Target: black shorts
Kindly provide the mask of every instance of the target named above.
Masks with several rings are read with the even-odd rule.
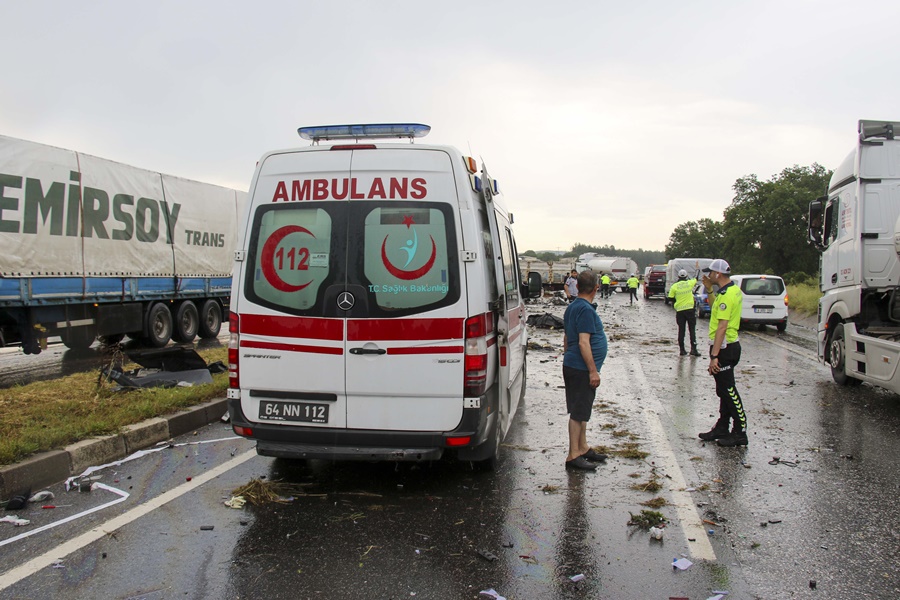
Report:
[[[596,393],[596,388],[590,386],[590,376],[589,371],[563,366],[563,373],[565,388],[567,410],[572,420],[582,422],[589,422]]]

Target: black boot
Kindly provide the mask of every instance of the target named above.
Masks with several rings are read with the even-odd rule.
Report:
[[[697,357],[701,356],[696,346],[697,345],[693,345],[691,349],[690,354],[692,356],[697,356]]]
[[[717,440],[718,445],[727,447],[742,446],[748,446],[748,438],[745,431],[734,431],[734,432]]]
[[[684,349],[683,345],[680,349],[680,356],[685,356],[689,353]]]
[[[707,432],[698,434],[698,436],[701,440],[708,441],[712,441],[727,437],[729,434],[729,420],[720,416],[719,419],[711,430]]]

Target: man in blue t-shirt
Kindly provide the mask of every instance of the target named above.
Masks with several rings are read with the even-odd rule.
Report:
[[[607,354],[607,339],[600,319],[592,302],[599,287],[597,275],[588,269],[577,275],[577,295],[567,308],[564,315],[564,344],[565,350],[563,368],[567,408],[570,418],[568,423],[569,449],[565,465],[567,469],[595,470],[597,462],[606,461],[606,456],[595,452],[586,442],[586,431],[597,389],[600,383],[600,370]]]

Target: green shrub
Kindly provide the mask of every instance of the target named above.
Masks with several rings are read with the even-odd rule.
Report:
[[[789,309],[804,314],[813,316],[817,314],[818,306],[818,302],[822,295],[816,282],[812,284],[808,282],[787,285],[789,301]]]

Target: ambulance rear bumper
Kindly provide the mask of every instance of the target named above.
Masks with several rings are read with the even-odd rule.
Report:
[[[227,399],[232,427],[252,429],[252,435],[244,436],[257,441],[257,453],[262,456],[295,459],[355,460],[360,461],[427,461],[440,459],[449,448],[463,452],[481,444],[486,440],[494,419],[488,413],[496,409],[490,403],[495,390],[491,389],[482,399],[481,408],[465,408],[459,424],[454,430],[441,432],[399,431],[351,429],[337,429],[318,427],[288,426],[276,424],[249,422],[242,412],[239,399]],[[468,445],[451,447],[448,443],[448,438],[458,438],[471,437]]]

